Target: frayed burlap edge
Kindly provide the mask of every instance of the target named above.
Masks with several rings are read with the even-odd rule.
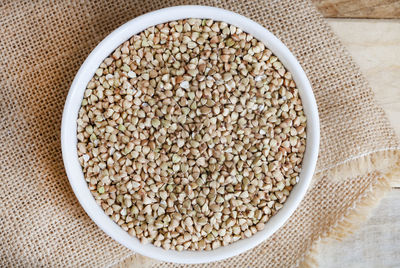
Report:
[[[154,264],[158,262],[157,260],[146,257],[139,254],[136,254],[132,252],[132,255],[128,256],[123,260],[113,264],[108,267],[119,268],[149,268]]]
[[[330,179],[342,181],[347,178],[352,178],[367,174],[371,172],[377,172],[388,173],[394,167],[398,164],[400,155],[400,148],[388,148],[388,149],[372,152],[349,159],[333,167],[330,167],[319,171],[313,176],[315,176],[314,180],[318,180],[322,176],[326,176],[330,178]]]
[[[339,181],[345,179],[358,177],[373,172],[378,172],[382,175],[378,179],[359,199],[347,212],[342,218],[325,233],[320,236],[306,253],[303,258],[298,260],[298,266],[304,268],[313,268],[319,266],[316,257],[318,255],[320,246],[334,240],[341,240],[348,235],[352,233],[370,216],[371,212],[391,189],[391,185],[395,182],[400,180],[400,147],[386,150],[374,152],[352,159],[347,160],[343,163],[329,169],[320,171],[316,174],[313,180],[315,182],[322,176],[328,176],[330,179]],[[128,267],[132,268],[141,267],[148,268],[159,261],[152,259],[137,254],[133,254],[117,264],[111,267],[122,268]]]
[[[392,183],[400,181],[400,149],[380,151],[369,154],[359,158],[348,161],[342,165],[333,168],[325,173],[334,180],[339,180],[361,176],[374,171],[381,174],[376,183],[372,184],[369,189],[365,192],[353,206],[349,208],[342,218],[325,233],[320,236],[313,244],[303,258],[298,261],[298,266],[302,268],[311,268],[318,267],[317,257],[320,248],[323,244],[327,244],[334,240],[340,241],[358,229],[369,217],[374,208],[378,206],[380,202],[391,189]],[[321,172],[316,175],[317,177],[322,175]]]

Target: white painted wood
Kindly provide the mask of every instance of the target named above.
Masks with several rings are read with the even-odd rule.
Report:
[[[375,267],[400,267],[400,190],[396,189],[385,197],[380,204],[374,211],[371,218],[366,222],[353,234],[347,237],[342,241],[335,241],[330,244],[322,246],[318,259],[319,267],[327,268],[348,267],[358,267],[362,268]]]

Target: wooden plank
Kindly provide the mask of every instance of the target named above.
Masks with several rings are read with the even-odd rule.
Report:
[[[373,212],[371,218],[360,226],[360,229],[347,237],[342,241],[333,241],[330,243],[322,245],[317,257],[318,263],[318,267],[330,268],[339,267],[400,267],[400,190],[394,190],[385,197],[377,208]]]
[[[328,18],[400,18],[400,0],[312,0],[312,1],[323,15]]]

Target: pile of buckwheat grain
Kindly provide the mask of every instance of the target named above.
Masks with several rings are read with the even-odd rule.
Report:
[[[291,75],[265,45],[237,27],[213,20],[187,19],[162,24],[149,28],[125,42],[104,60],[87,86],[77,122],[78,154],[88,186],[97,202],[112,219],[131,235],[165,249],[184,250],[211,250],[251,236],[264,228],[264,224],[281,208],[298,179],[306,143],[306,119],[298,92]]]

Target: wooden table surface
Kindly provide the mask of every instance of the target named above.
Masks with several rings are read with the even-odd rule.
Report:
[[[394,18],[400,19],[400,0],[312,0],[312,1],[323,15],[327,18]]]
[[[314,2],[327,19],[328,23],[343,42],[369,82],[375,94],[377,101],[384,109],[396,132],[400,137],[400,1],[384,1],[364,0],[360,1],[326,0],[318,1]],[[386,196],[372,213],[371,218],[352,234],[341,241],[335,242],[322,246],[318,257],[319,267],[400,267],[400,184],[392,183],[393,191]],[[373,18],[385,18],[383,19],[371,19]]]

